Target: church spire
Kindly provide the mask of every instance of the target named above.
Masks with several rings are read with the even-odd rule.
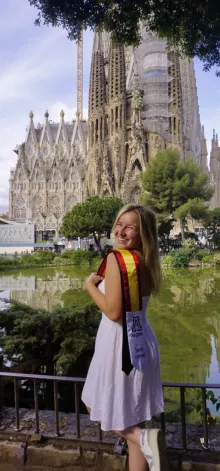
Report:
[[[125,58],[124,45],[116,44],[111,41],[110,45],[109,56],[108,79],[108,133],[110,141],[111,151],[111,157],[113,168],[116,195],[120,195],[120,188],[125,169],[126,161],[125,147],[126,137],[126,81]]]
[[[102,33],[96,31],[94,39],[92,57],[90,76],[89,99],[88,139],[88,159],[87,186],[86,195],[100,194],[102,179],[103,160],[106,135],[106,88],[105,65],[102,44]]]
[[[201,164],[204,172],[208,172],[208,168],[207,155],[208,157],[207,145],[205,135],[204,126],[202,126],[202,133],[201,150]]]
[[[96,111],[106,103],[106,84],[104,62],[104,57],[101,44],[101,33],[97,32],[95,34],[93,46],[92,59],[91,69],[90,76],[89,101],[89,115]]]
[[[110,47],[109,62],[108,88],[108,100],[109,102],[120,97],[125,95],[126,91],[126,78],[125,63],[125,59],[124,46],[116,44],[111,41]]]
[[[105,74],[104,57],[102,49],[102,40],[100,31],[95,33],[93,46],[92,59],[90,77],[89,100],[89,145],[92,146],[97,142],[102,142],[104,138],[105,128],[105,116],[106,94],[106,81]]]

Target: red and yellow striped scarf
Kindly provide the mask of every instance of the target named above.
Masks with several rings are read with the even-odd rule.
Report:
[[[122,355],[122,370],[128,375],[133,368],[131,361],[129,346],[128,341],[126,318],[126,313],[133,312],[139,312],[142,308],[142,300],[140,278],[140,263],[137,254],[132,250],[112,250],[111,253],[114,253],[119,267],[121,277],[122,297],[123,312],[122,313],[123,336]],[[103,260],[97,272],[98,275],[104,277],[106,268],[108,253]]]

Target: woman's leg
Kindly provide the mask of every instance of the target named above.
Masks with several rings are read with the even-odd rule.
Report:
[[[140,434],[141,430],[139,426],[133,426],[131,427],[130,427],[125,430],[119,432],[119,431],[114,432],[116,433],[127,440],[128,440],[134,444],[139,446],[140,449]]]
[[[128,449],[129,457],[128,455],[129,465],[129,471],[146,471],[149,469],[145,458],[143,454],[140,450],[140,446],[134,443],[129,440],[127,440]]]

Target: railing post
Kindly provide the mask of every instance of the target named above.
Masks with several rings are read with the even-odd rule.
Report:
[[[19,408],[19,392],[18,385],[19,383],[17,379],[15,377],[14,379],[14,391],[15,409],[15,414],[16,422],[15,431],[20,431],[20,425]]]
[[[98,437],[99,441],[102,441],[102,431],[100,423],[98,423]]]
[[[160,415],[161,421],[161,428],[165,436],[166,429],[165,424],[165,414],[163,411]]]
[[[79,394],[78,383],[75,382],[74,385],[75,404],[76,424],[76,438],[79,439],[80,439],[80,421],[79,404]]]
[[[60,436],[59,427],[59,418],[58,403],[57,386],[57,381],[53,381],[54,391],[54,402],[55,420],[55,436],[59,437]]]
[[[210,448],[208,438],[208,432],[207,415],[206,398],[206,389],[204,388],[202,388],[202,399],[203,417],[203,423],[204,441],[203,448],[208,449]]]
[[[35,433],[39,434],[39,414],[38,397],[37,381],[38,380],[34,379],[34,396],[35,412],[35,424],[36,426]]]
[[[180,387],[180,393],[181,411],[181,418],[182,436],[183,448],[186,449],[187,449],[186,432],[186,426],[185,409],[185,389],[184,387]]]

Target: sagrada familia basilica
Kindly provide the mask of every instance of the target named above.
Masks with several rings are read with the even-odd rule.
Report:
[[[79,113],[71,123],[65,121],[64,111],[60,112],[60,123],[52,123],[46,110],[44,124],[34,125],[34,114],[30,113],[25,143],[17,148],[18,157],[16,168],[10,174],[10,198],[9,219],[19,222],[30,222],[34,225],[38,237],[43,238],[49,234],[58,236],[63,215],[74,205],[93,195],[105,196],[116,195],[125,202],[138,201],[141,190],[140,173],[154,157],[158,150],[169,148],[177,149],[183,159],[191,157],[203,167],[204,172],[209,172],[211,183],[215,185],[215,193],[211,202],[211,207],[220,206],[220,152],[217,135],[213,134],[210,166],[208,170],[206,139],[200,121],[195,73],[192,60],[181,58],[176,52],[167,52],[167,41],[153,35],[149,36],[142,26],[142,43],[136,48],[113,44],[108,33],[95,33],[91,64],[88,121],[82,120]]]

